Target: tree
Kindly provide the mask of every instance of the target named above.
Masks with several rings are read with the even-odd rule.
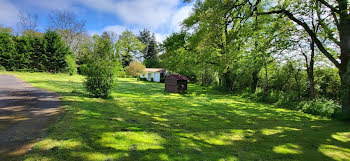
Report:
[[[321,29],[323,29],[327,36],[326,39],[328,39],[339,47],[340,50],[339,61],[335,58],[332,50],[326,47],[329,42],[323,42],[321,37],[307,22],[308,19],[304,20],[305,10],[304,8],[290,6],[285,8],[285,4],[278,5],[278,8],[269,11],[263,12],[256,13],[260,15],[267,14],[283,14],[291,20],[302,27],[309,35],[312,40],[316,45],[323,55],[325,55],[338,69],[342,84],[343,90],[343,98],[342,109],[345,116],[350,118],[350,77],[349,73],[350,67],[349,63],[350,59],[350,44],[349,46],[350,38],[350,21],[349,4],[348,0],[336,0],[333,4],[328,2],[324,0],[317,0],[315,1],[322,5],[316,8],[318,20],[321,24]],[[258,0],[256,4],[260,4]]]
[[[189,37],[186,32],[181,32],[179,33],[174,33],[167,37],[165,41],[163,42],[162,47],[164,48],[164,52],[160,57],[165,68],[171,72],[175,73],[179,73],[186,76],[192,80],[192,81],[196,80],[196,74],[199,70],[198,69],[199,63],[196,56],[200,54],[195,54],[194,50],[190,49],[189,49],[188,45],[189,47],[190,42],[186,41]]]
[[[87,90],[91,95],[95,97],[108,98],[110,94],[114,84],[114,78],[116,74],[121,67],[119,60],[113,58],[113,45],[107,33],[104,33],[101,37],[97,35],[94,36],[94,44],[91,55],[88,55],[87,60],[87,66],[84,72],[86,76],[84,83]]]
[[[151,32],[149,30],[145,29],[141,30],[143,31],[140,31],[138,36],[137,36],[139,41],[145,45],[144,50],[142,51],[144,60],[145,59],[151,59],[156,60],[158,57],[158,48],[157,41],[156,41],[154,33],[152,35]]]
[[[142,52],[144,61],[144,64],[148,67],[152,68],[156,67],[160,67],[160,65],[158,57],[158,45],[154,34],[155,33],[151,34],[150,30],[144,29],[143,30],[139,32],[138,38],[140,42],[144,44],[145,46]]]
[[[144,46],[131,31],[127,30],[120,35],[118,40],[116,44],[115,45],[117,50],[118,56],[122,63],[123,67],[124,67],[128,66],[133,59],[133,57],[137,59],[141,58],[138,56],[139,52],[143,50],[144,48]]]
[[[349,7],[350,5],[348,0],[337,0],[333,1],[319,0],[300,1],[296,0],[288,1],[267,1],[257,0],[253,1],[247,0],[237,1],[226,3],[222,11],[227,14],[222,15],[220,14],[217,15],[223,19],[223,22],[229,22],[228,25],[232,23],[232,21],[244,19],[245,20],[252,19],[257,16],[262,16],[274,14],[282,15],[292,21],[304,30],[310,37],[322,54],[330,60],[339,71],[339,75],[341,79],[343,90],[342,109],[345,116],[350,118],[350,77],[349,73],[350,67],[350,44],[349,46],[350,38],[350,18]],[[307,5],[308,2],[316,2],[320,4],[315,8],[317,12],[312,17],[318,17],[323,34],[318,34],[314,31],[308,22],[310,20],[306,15],[309,9],[313,7],[312,5]],[[211,0],[204,1],[208,6],[221,7],[219,4]],[[330,44],[335,44],[335,51],[333,46],[329,48]],[[337,60],[336,56],[339,56],[339,60]],[[229,14],[234,12],[237,14]],[[198,7],[201,2],[198,2]]]
[[[72,12],[65,10],[54,10],[49,16],[50,24],[49,26],[50,30],[56,31],[60,34],[67,45],[74,54],[77,54],[78,48],[79,46],[82,42],[84,35],[86,31],[85,27],[87,23],[83,20],[78,19],[76,15]]]
[[[19,22],[17,24],[18,31],[23,35],[34,35],[37,31],[38,24],[37,26],[38,16],[36,15],[32,15],[28,13],[21,12],[19,15]]]
[[[10,27],[5,27],[0,24],[0,33],[7,33],[12,34],[13,33],[13,29]]]
[[[6,70],[15,70],[15,67],[14,58],[16,54],[16,44],[15,37],[8,33],[0,33],[0,65],[6,68]]]
[[[34,70],[35,71],[47,71],[46,65],[48,61],[48,57],[46,54],[46,43],[44,43],[44,38],[42,37],[34,37],[30,44],[31,44],[32,51],[31,54],[31,60],[29,66],[29,68]]]
[[[145,65],[142,64],[136,61],[132,61],[129,66],[128,65],[125,69],[127,75],[133,76],[136,77],[141,75],[139,74],[145,74],[146,70],[146,69]]]
[[[148,52],[148,47],[150,46],[148,46],[151,40],[151,36],[152,36],[150,31],[148,29],[144,29],[139,31],[139,35],[137,37],[140,42],[146,45],[145,46],[145,47],[143,51],[142,52],[144,56],[146,56]]]
[[[57,33],[53,31],[47,31],[44,36],[43,39],[43,47],[45,51],[46,62],[44,64],[45,68],[46,66],[46,71],[52,72],[55,73],[59,72],[63,72],[67,66],[65,59],[66,55],[72,54],[69,49],[61,38],[61,36]]]
[[[33,36],[29,36],[23,36],[17,37],[16,42],[17,40],[17,52],[15,60],[16,69],[29,69],[31,68],[30,64],[33,64],[33,60],[32,58],[34,53],[36,52],[33,47],[35,39]]]

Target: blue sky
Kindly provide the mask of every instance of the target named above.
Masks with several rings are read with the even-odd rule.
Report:
[[[91,34],[100,34],[104,31],[113,31],[119,34],[126,29],[128,29],[136,33],[141,29],[146,28],[156,33],[157,40],[159,41],[164,40],[166,36],[181,29],[180,22],[190,14],[192,10],[192,4],[183,3],[182,0],[0,0],[0,24],[15,28],[18,21],[18,14],[21,12],[26,12],[32,14],[37,14],[39,18],[39,30],[44,32],[48,24],[48,15],[53,9],[68,10],[76,13],[79,17],[87,22],[86,27],[87,31]]]

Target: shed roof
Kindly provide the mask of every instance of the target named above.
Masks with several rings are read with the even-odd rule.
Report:
[[[176,80],[190,80],[186,77],[181,75],[170,74],[172,75],[168,75],[167,78],[172,78]]]
[[[160,68],[146,68],[146,72],[160,72],[165,70],[166,69]]]

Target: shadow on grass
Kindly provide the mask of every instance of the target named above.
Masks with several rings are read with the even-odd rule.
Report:
[[[350,129],[347,123],[325,119],[283,109],[277,109],[267,105],[246,101],[234,96],[224,95],[209,89],[202,89],[198,86],[191,85],[188,94],[173,94],[164,91],[164,84],[141,82],[125,79],[118,81],[113,93],[114,100],[104,100],[87,97],[80,83],[70,84],[78,89],[78,93],[66,92],[72,89],[66,83],[58,81],[43,82],[37,81],[31,83],[47,83],[60,89],[59,93],[63,96],[67,108],[67,112],[63,119],[50,129],[50,135],[36,146],[25,158],[34,160],[46,158],[56,160],[221,160],[342,160],[350,159],[349,133]]]

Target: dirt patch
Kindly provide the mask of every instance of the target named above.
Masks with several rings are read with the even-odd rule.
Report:
[[[16,77],[8,75],[0,75],[0,160],[17,160],[31,148],[33,144],[43,136],[45,130],[50,124],[56,120],[58,115],[61,111],[61,102],[57,94],[36,88],[33,87]]]

